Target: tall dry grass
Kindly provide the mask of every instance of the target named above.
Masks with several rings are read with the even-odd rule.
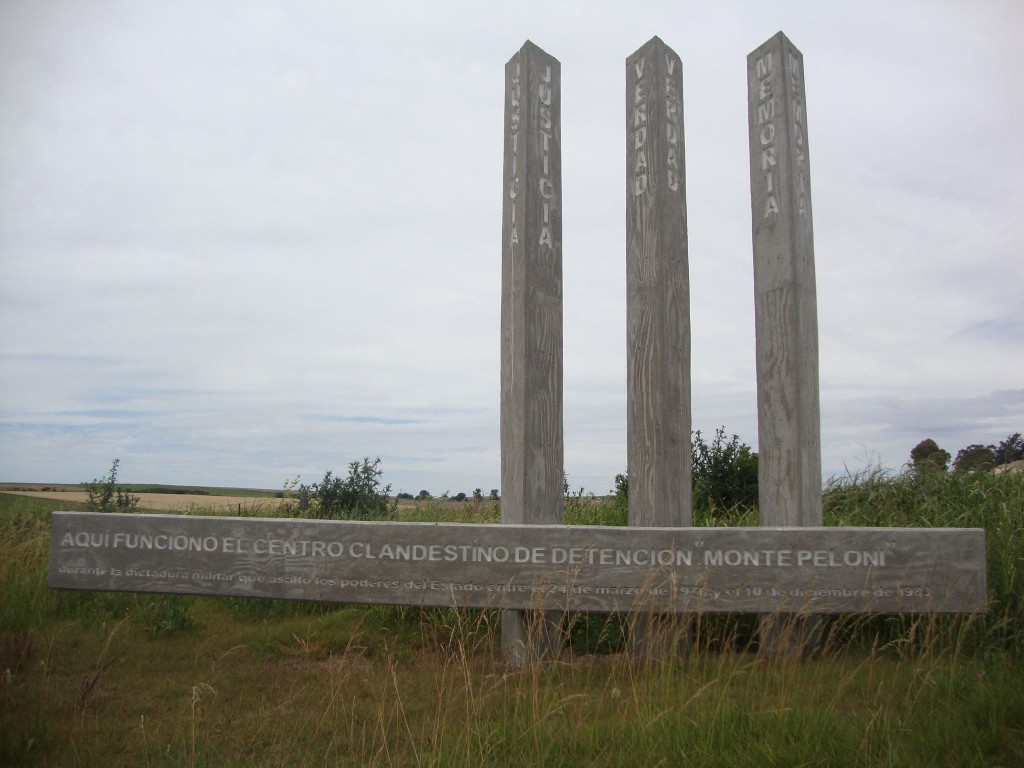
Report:
[[[562,659],[516,672],[505,667],[497,651],[497,616],[492,612],[308,605],[273,601],[225,600],[49,591],[44,584],[50,505],[0,496],[0,765],[217,766],[798,765],[1023,765],[1024,761],[1024,628],[1020,576],[1024,558],[1024,477],[909,477],[873,472],[836,480],[825,491],[827,524],[982,526],[988,537],[989,613],[974,617],[848,617],[829,622],[820,651],[807,662],[757,656],[755,626],[749,617],[691,616],[678,626],[691,648],[684,656],[642,660],[624,653],[628,621],[594,614],[565,617],[570,642]],[[594,499],[577,512],[598,521],[615,518]],[[751,510],[734,510],[714,522],[748,521]],[[419,515],[451,514],[423,507]],[[494,514],[481,505],[475,516]]]

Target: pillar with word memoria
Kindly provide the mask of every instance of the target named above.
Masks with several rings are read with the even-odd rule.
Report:
[[[560,62],[529,41],[506,63],[505,78],[501,327],[501,522],[507,524],[559,524],[563,517],[563,361],[562,232],[560,124]],[[553,655],[560,649],[560,614],[541,605],[534,611],[504,611],[502,615],[502,646],[506,659],[516,666]]]
[[[781,31],[748,55],[747,66],[756,342],[760,521],[763,526],[822,526],[817,309],[808,141],[803,56]],[[762,649],[770,653],[784,652],[813,643],[814,621],[791,626],[785,631],[762,631]]]

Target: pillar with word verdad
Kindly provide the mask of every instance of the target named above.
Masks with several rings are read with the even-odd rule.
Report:
[[[690,308],[685,173],[682,63],[678,55],[656,36],[626,59],[626,269],[627,291],[627,449],[630,526],[686,527],[692,525],[691,396]],[[656,656],[684,643],[677,619],[650,615],[636,618],[631,627],[631,648],[639,655]]]

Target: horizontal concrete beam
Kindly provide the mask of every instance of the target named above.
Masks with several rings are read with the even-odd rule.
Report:
[[[55,588],[270,598],[348,603],[611,612],[870,613],[970,613],[984,610],[986,589],[984,530],[978,529],[810,528],[664,528],[398,523],[56,512],[53,516],[48,585]]]

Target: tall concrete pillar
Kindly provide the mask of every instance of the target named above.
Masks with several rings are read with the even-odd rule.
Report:
[[[747,67],[754,278],[759,439],[759,502],[762,526],[821,526],[822,520],[817,311],[809,159],[803,57],[781,31],[747,56]],[[786,653],[808,647],[819,624],[810,620],[769,631],[762,626],[762,648],[771,653]]]
[[[506,65],[503,194],[501,336],[501,522],[509,524],[559,524],[563,518],[563,360],[560,108],[560,63],[528,40]],[[519,665],[556,653],[560,646],[558,627],[560,614],[539,607],[535,612],[505,611],[502,616],[502,648],[509,662]]]
[[[676,53],[655,36],[626,60],[627,377],[627,441],[630,526],[686,527],[692,525],[692,506],[690,317],[683,111],[682,63]],[[686,620],[676,616],[637,615],[631,624],[630,641],[632,653],[650,658],[674,654],[686,648]]]
[[[682,63],[677,55],[656,36],[626,60],[627,217],[627,441],[630,525],[679,527],[691,525],[691,439],[690,316],[684,144]]]

